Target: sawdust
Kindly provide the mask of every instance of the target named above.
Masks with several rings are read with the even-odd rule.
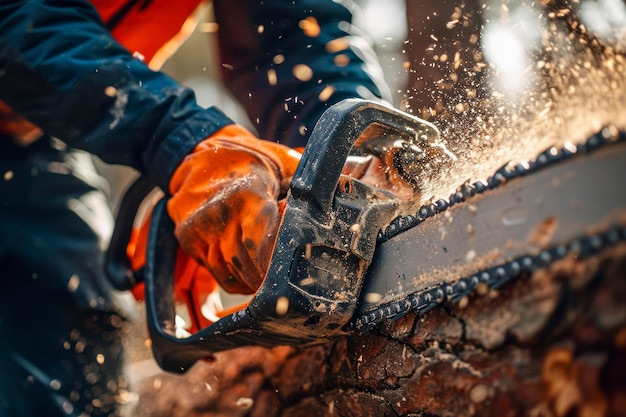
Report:
[[[576,11],[548,13],[539,2],[520,2],[517,7],[534,13],[536,24],[541,30],[540,39],[530,53],[530,63],[523,75],[530,80],[526,88],[513,97],[499,91],[492,81],[498,70],[485,59],[479,48],[475,47],[474,60],[461,62],[427,62],[422,65],[439,66],[448,75],[434,85],[425,87],[427,92],[409,89],[407,97],[429,94],[443,101],[443,107],[429,120],[439,127],[448,147],[460,159],[453,164],[443,167],[437,176],[424,181],[423,196],[448,197],[464,180],[486,178],[501,166],[511,161],[516,163],[534,159],[538,153],[552,146],[560,147],[569,142],[582,142],[608,124],[622,129],[626,127],[626,60],[621,42],[597,39],[576,21]],[[492,10],[490,22],[512,26],[511,11],[503,9],[499,15]],[[407,110],[418,112],[412,106],[410,97],[407,101]],[[479,89],[479,94],[466,94],[467,89]],[[421,68],[417,66],[413,71],[418,75]],[[549,6],[554,2],[543,2]],[[413,80],[421,79],[416,75]]]

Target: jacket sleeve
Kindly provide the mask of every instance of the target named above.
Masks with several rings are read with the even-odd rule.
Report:
[[[343,99],[358,97],[390,101],[390,95],[383,80],[382,72],[372,48],[364,35],[358,33],[351,23],[352,13],[346,4],[352,4],[351,0],[214,0],[215,19],[219,26],[218,39],[222,67],[221,73],[226,85],[243,106],[262,137],[280,141],[290,146],[304,146],[314,125],[324,110]]]
[[[134,57],[113,39],[89,2],[82,0],[3,0],[0,4],[0,98],[20,114],[70,145],[90,152],[110,163],[127,165],[150,175],[157,184],[166,190],[171,174],[182,159],[198,142],[232,121],[215,108],[203,109],[197,105],[193,93],[162,73],[153,71]]]

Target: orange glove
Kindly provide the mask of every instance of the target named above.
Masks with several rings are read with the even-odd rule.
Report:
[[[193,259],[179,248],[175,254],[176,258],[174,273],[174,297],[177,315],[184,317],[184,323],[176,323],[178,334],[186,337],[184,332],[194,333],[201,329],[209,326],[221,318],[244,308],[247,303],[225,309],[222,305],[217,282],[205,268],[201,266]],[[133,229],[126,249],[126,253],[132,270],[137,271],[145,266],[148,237],[153,207],[150,207],[141,222],[140,226]],[[137,301],[143,301],[145,297],[145,282],[141,282],[130,289]]]
[[[256,138],[248,131],[239,125],[228,125],[197,145],[195,149],[185,158],[173,174],[169,184],[172,197],[168,203],[168,211],[176,226],[175,232],[182,249],[210,271],[224,289],[229,292],[249,294],[255,292],[262,282],[270,259],[281,217],[279,200],[286,195],[290,182],[299,162],[300,154],[285,146]]]

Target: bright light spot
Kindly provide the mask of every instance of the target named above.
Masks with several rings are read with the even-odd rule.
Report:
[[[304,64],[298,64],[296,65],[295,65],[292,71],[294,76],[299,80],[303,82],[310,81],[313,76],[313,70],[308,65]]]
[[[334,57],[334,64],[339,67],[343,67],[347,66],[350,62],[350,58],[346,55],[344,54],[340,54]]]
[[[394,39],[400,42],[406,38],[407,28],[405,4],[405,0],[398,0],[376,1],[367,1],[362,10],[362,14],[355,13],[354,18],[355,26],[362,28],[373,38],[375,42],[382,43],[383,40]]]
[[[283,315],[287,313],[288,312],[289,304],[289,300],[286,296],[282,296],[277,299],[276,306],[275,310],[278,315]]]
[[[325,48],[328,53],[334,53],[348,49],[350,45],[347,39],[342,37],[343,38],[338,38],[330,41],[326,44]]]
[[[513,95],[522,91],[527,81],[527,76],[523,73],[530,64],[524,44],[518,35],[505,25],[493,24],[485,27],[483,35],[483,51],[487,60],[498,69],[498,74],[496,81],[498,88],[506,93]]]
[[[104,91],[105,95],[112,98],[116,97],[118,95],[118,91],[115,87],[111,86],[107,86]]]
[[[318,97],[321,102],[325,102],[326,101],[331,97],[335,90],[333,86],[328,85],[321,91]]]
[[[314,283],[314,279],[312,277],[308,277],[303,279],[299,282],[300,287],[301,286],[306,286],[311,285]]]
[[[299,26],[303,31],[306,36],[312,37],[316,37],[320,35],[321,31],[320,27],[315,17],[309,16],[299,22]]]
[[[375,303],[379,302],[383,298],[381,294],[377,293],[370,292],[365,295],[365,301],[371,303]]]
[[[70,414],[72,413],[74,409],[71,403],[64,401],[62,405],[63,410],[66,414]]]
[[[301,153],[293,149],[289,149],[288,153],[290,157],[297,158],[297,159],[301,159],[302,155]]]
[[[214,33],[218,32],[219,28],[219,24],[215,22],[204,22],[199,25],[199,29],[201,32],[208,33]]]
[[[180,315],[176,315],[175,320],[175,334],[176,338],[184,338],[188,337],[192,334],[186,330],[185,327],[189,327],[188,322],[183,319]]]
[[[277,84],[277,74],[274,68],[267,70],[268,83],[273,86]]]
[[[218,313],[223,310],[223,306],[221,297],[219,291],[214,291],[208,295],[205,301],[200,308],[201,314],[207,319],[212,322],[217,322],[220,318]]]
[[[67,286],[69,291],[72,293],[76,291],[80,284],[80,278],[75,274],[70,277],[70,278]]]
[[[252,398],[242,397],[236,401],[236,405],[239,407],[246,409],[247,409],[251,408],[254,403],[254,401]]]
[[[599,0],[596,2],[582,2],[580,12],[582,21],[594,34],[606,39],[615,36],[620,37],[624,37],[624,29],[626,26],[626,7],[622,0]]]

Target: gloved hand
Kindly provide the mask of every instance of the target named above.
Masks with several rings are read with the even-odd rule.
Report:
[[[343,168],[342,174],[347,175],[360,180],[375,187],[384,189],[392,192],[400,198],[409,198],[415,195],[416,191],[413,186],[401,177],[390,158],[381,159],[373,155],[369,154],[364,156],[349,156]]]
[[[248,303],[227,308],[222,306],[218,283],[205,267],[201,266],[179,247],[175,254],[174,281],[174,298],[177,314],[185,317],[182,323],[176,322],[176,334],[180,337],[185,337],[211,325],[221,318],[243,309]],[[145,267],[149,232],[153,208],[157,200],[156,197],[146,211],[138,227],[133,228],[126,250],[126,254],[132,271],[138,271]],[[138,301],[145,301],[145,282],[142,281],[132,287],[131,292]],[[183,313],[183,307],[187,313]]]
[[[271,256],[281,216],[280,200],[286,195],[290,182],[299,162],[300,154],[283,145],[258,139],[241,126],[228,125],[197,145],[195,149],[183,160],[174,173],[169,184],[172,197],[168,203],[168,211],[176,226],[175,232],[182,249],[210,271],[226,291],[234,293],[254,293],[262,282]]]

